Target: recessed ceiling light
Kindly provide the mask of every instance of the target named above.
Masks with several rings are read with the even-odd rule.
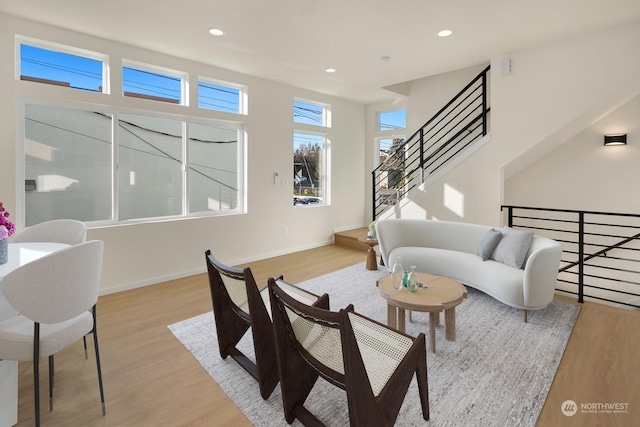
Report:
[[[209,33],[215,36],[220,36],[224,35],[224,31],[220,29],[214,28],[209,30]]]
[[[328,68],[324,70],[328,73],[332,73],[336,72],[336,69],[332,68]]]
[[[447,37],[453,34],[453,31],[448,29],[445,29],[440,31],[436,34],[440,37]]]

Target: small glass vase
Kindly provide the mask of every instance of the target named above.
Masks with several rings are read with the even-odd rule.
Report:
[[[403,267],[401,263],[401,256],[397,256],[392,268],[392,274],[391,272],[392,277],[393,287],[397,290],[402,289],[403,285],[403,279],[404,271]]]
[[[415,272],[416,266],[410,266],[410,271],[408,274],[408,287],[411,292],[416,292],[418,289],[419,285],[417,273]]]
[[[8,262],[8,239],[0,239],[0,264],[4,264]]]

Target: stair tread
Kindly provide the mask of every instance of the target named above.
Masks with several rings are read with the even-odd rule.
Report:
[[[368,228],[364,227],[360,228],[359,228],[333,233],[337,235],[358,239],[362,237],[366,237],[368,232]]]
[[[367,227],[353,229],[333,233],[336,245],[348,246],[364,250],[368,250],[369,246],[365,243],[360,241],[359,239],[367,236],[368,231]]]

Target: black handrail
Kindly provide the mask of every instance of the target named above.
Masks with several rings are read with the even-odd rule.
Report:
[[[582,303],[587,298],[631,307],[640,308],[640,214],[623,213],[502,205],[502,211],[507,213],[506,223],[510,226],[532,230],[538,234],[547,236],[561,243],[563,247],[561,266],[559,270],[556,291],[577,296],[577,300]]]
[[[490,110],[487,93],[487,75],[491,66],[487,67],[473,79],[418,130],[392,152],[388,159],[372,171],[372,216],[375,220],[383,210],[396,203],[411,190],[425,181],[428,176],[434,173],[472,144],[488,133],[488,114]]]

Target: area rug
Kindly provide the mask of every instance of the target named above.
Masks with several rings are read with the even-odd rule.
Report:
[[[422,418],[415,378],[407,393],[397,421],[396,426],[535,426],[579,311],[578,306],[554,300],[546,309],[530,312],[528,322],[524,324],[522,311],[507,306],[479,291],[469,288],[469,296],[456,309],[456,341],[445,341],[442,322],[436,329],[437,353],[427,352],[429,395],[431,419],[428,423]],[[257,383],[230,357],[224,360],[219,356],[213,314],[210,312],[167,326],[255,426],[285,426],[279,385],[268,400],[261,399]],[[384,271],[367,271],[362,263],[297,284],[317,294],[329,293],[331,309],[335,310],[352,303],[356,311],[386,324],[386,305],[375,285],[375,281]],[[347,426],[349,422],[345,392],[319,379],[305,405],[328,426]],[[424,331],[428,343],[428,313],[413,313],[413,322],[407,322],[406,332],[414,336]],[[239,346],[245,354],[252,355],[251,334],[247,333]],[[294,426],[302,425],[296,420]]]

